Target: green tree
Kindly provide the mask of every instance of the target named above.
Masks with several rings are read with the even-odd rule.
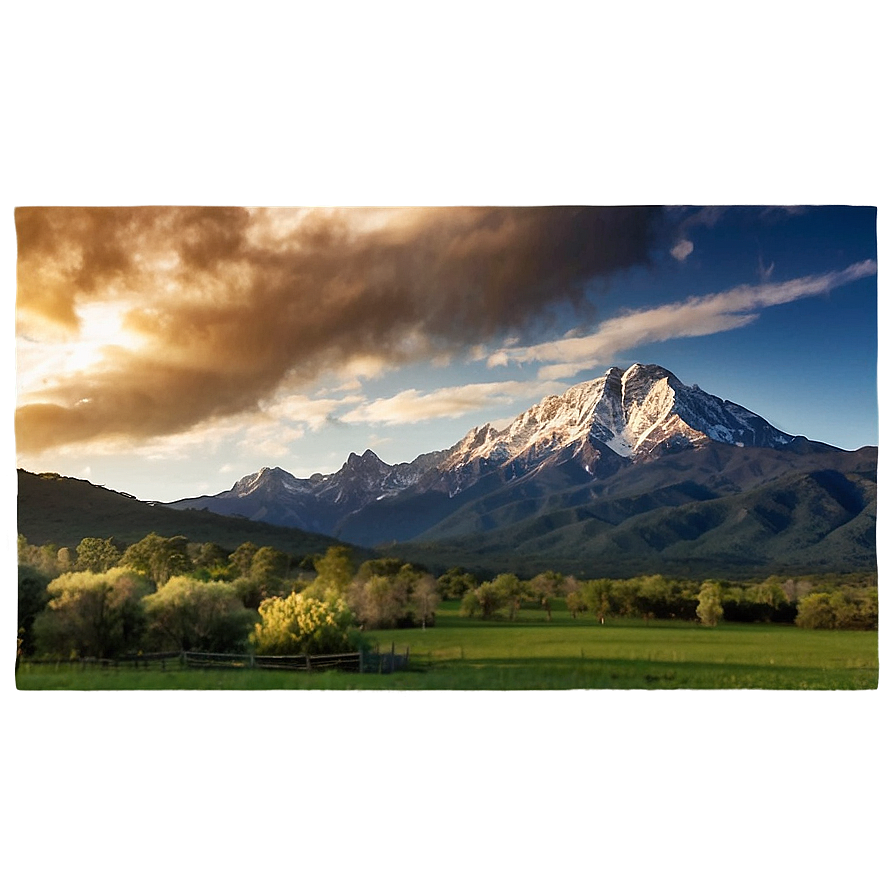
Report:
[[[152,589],[149,583],[134,571],[115,568],[104,573],[78,572],[66,573],[50,582],[47,589],[52,598],[33,624],[38,651],[58,656],[78,656],[108,658],[138,647],[144,628],[142,597]]]
[[[799,600],[796,623],[800,627],[818,629],[837,629],[872,630],[878,628],[878,594],[876,586],[862,589],[837,589],[832,592],[818,592],[809,594]]]
[[[551,611],[552,601],[559,600],[566,600],[569,595],[578,591],[578,583],[575,578],[555,571],[545,571],[532,578],[529,583],[529,592],[546,611],[548,621],[551,621]]]
[[[613,584],[612,580],[605,578],[584,581],[580,587],[580,594],[588,610],[594,614],[601,621],[613,611]]]
[[[468,593],[476,588],[477,582],[474,576],[458,567],[454,567],[438,578],[437,585],[440,598],[444,600],[462,600]]]
[[[229,561],[234,570],[234,576],[250,578],[252,560],[258,550],[258,546],[251,542],[243,542],[234,552],[229,555]]]
[[[57,552],[57,567],[60,573],[74,571],[76,566],[76,561],[75,554],[69,547],[62,547]]]
[[[523,583],[512,572],[498,575],[494,580],[482,583],[462,600],[460,610],[462,616],[480,616],[484,619],[494,619],[502,609],[509,608],[510,618],[513,619],[525,593]]]
[[[243,606],[234,584],[222,582],[203,582],[191,577],[178,576],[172,578],[155,593],[147,595],[143,600],[148,626],[148,634],[153,645],[170,649],[220,651],[237,650],[244,646],[257,614]]]
[[[697,615],[701,623],[708,626],[716,626],[722,617],[723,613],[722,602],[722,588],[718,582],[706,581],[702,586],[698,595]]]
[[[340,545],[329,548],[323,557],[317,558],[314,563],[318,581],[322,587],[335,589],[344,595],[354,576],[354,565],[350,549],[345,546]]]
[[[574,589],[569,590],[566,596],[565,601],[567,608],[573,619],[577,618],[578,614],[587,611],[588,607],[581,587],[578,586]]]
[[[287,554],[272,547],[266,546],[258,549],[252,558],[248,577],[255,582],[261,594],[266,597],[283,592],[284,580],[288,573],[290,566],[290,559]]]
[[[128,547],[121,558],[121,565],[134,570],[149,578],[158,586],[164,585],[172,576],[188,574],[193,568],[188,549],[188,542],[185,536],[162,537],[155,533],[150,533],[139,542]]]
[[[117,565],[122,557],[121,551],[114,545],[112,538],[102,539],[94,537],[84,537],[76,548],[78,570],[96,573],[104,572]]]
[[[31,567],[53,578],[67,570],[60,568],[60,549],[57,545],[50,543],[40,546],[30,544],[24,535],[18,534],[18,564]]]
[[[233,572],[229,565],[229,555],[225,549],[215,543],[207,542],[205,543],[192,543],[187,546],[195,572],[202,574],[203,570],[207,574],[206,578],[212,580],[232,580]]]
[[[49,576],[34,567],[23,565],[18,565],[18,636],[22,641],[22,650],[25,655],[31,655],[34,651],[33,625],[36,618],[45,608],[50,599],[50,595],[47,588],[51,580]]]

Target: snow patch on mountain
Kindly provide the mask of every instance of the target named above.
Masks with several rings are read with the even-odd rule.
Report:
[[[423,454],[411,462],[389,465],[369,449],[360,455],[351,453],[339,471],[300,479],[281,469],[266,467],[237,481],[231,489],[212,498],[184,499],[178,506],[217,507],[319,531],[335,531],[338,522],[366,508],[411,492],[441,494],[451,499],[490,475],[497,474],[507,480],[525,477],[555,464],[575,463],[586,476],[602,476],[626,462],[635,463],[662,453],[719,442],[739,446],[784,447],[795,440],[749,410],[683,383],[669,371],[656,365],[635,364],[625,370],[613,366],[597,379],[577,384],[560,395],[547,396],[499,430],[489,423],[472,429],[452,448]]]
[[[488,424],[470,431],[452,450],[441,466],[444,471],[457,470],[473,463],[502,464],[523,456],[535,459],[569,446],[589,442],[596,447],[602,445],[621,457],[645,456],[661,448],[696,446],[712,441],[730,444],[762,445],[780,447],[792,441],[793,437],[781,432],[750,411],[706,393],[697,386],[686,386],[669,371],[656,365],[634,364],[626,370],[612,367],[600,378],[574,386],[561,396],[549,396],[517,417],[505,429],[498,431]]]

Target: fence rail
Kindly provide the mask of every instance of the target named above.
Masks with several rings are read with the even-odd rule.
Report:
[[[395,652],[394,643],[389,653],[381,653],[378,648],[374,651],[321,655],[293,655],[269,656],[265,655],[184,651],[130,654],[112,658],[96,658],[90,657],[62,659],[22,658],[27,664],[77,667],[123,668],[131,667],[139,669],[160,668],[164,670],[174,663],[190,668],[234,668],[303,671],[307,672],[330,669],[368,673],[388,673],[408,668],[409,662],[409,647],[404,654]]]

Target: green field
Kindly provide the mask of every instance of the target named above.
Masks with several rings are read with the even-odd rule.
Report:
[[[401,630],[369,633],[382,652],[410,650],[409,670],[389,674],[333,672],[314,673],[241,669],[185,669],[170,661],[166,669],[100,668],[22,663],[16,677],[19,689],[396,689],[509,689],[676,688],[859,689],[876,688],[878,677],[878,632],[806,630],[784,625],[724,624],[712,629],[688,622],[612,620],[601,626],[593,617],[573,619],[558,607],[548,623],[542,611],[524,610],[516,622],[489,622],[460,618],[457,603],[447,602],[440,608],[437,625],[425,630]]]

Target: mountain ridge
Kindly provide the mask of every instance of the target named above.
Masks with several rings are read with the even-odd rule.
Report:
[[[620,563],[626,558],[596,531],[603,526],[620,526],[618,536],[664,506],[667,513],[686,516],[695,505],[729,501],[716,515],[718,525],[735,547],[722,549],[708,536],[694,545],[718,557],[738,554],[738,540],[774,563],[779,555],[744,520],[733,522],[737,501],[749,504],[750,495],[780,478],[793,477],[796,501],[827,501],[804,477],[815,474],[856,478],[862,497],[846,515],[866,516],[875,493],[877,453],[872,447],[851,452],[782,431],[751,410],[684,383],[664,367],[638,363],[625,370],[613,366],[601,377],[574,385],[560,395],[548,395],[500,429],[489,423],[474,427],[450,448],[420,455],[410,462],[389,465],[369,449],[360,454],[352,452],[338,471],[299,479],[278,467],[264,468],[217,495],[183,500],[168,506],[200,508],[317,531],[360,545],[426,545],[434,555],[451,544],[485,552],[514,554],[513,534],[521,524],[556,532],[566,527],[581,551],[602,550]],[[854,559],[867,566],[877,562],[864,527]],[[794,525],[812,530],[818,541],[830,535],[810,522],[809,510],[793,516]],[[661,561],[635,539],[636,551],[643,562]],[[674,524],[668,530],[690,532],[687,525]],[[541,559],[547,562],[559,554],[554,548]],[[667,546],[662,549],[670,559],[675,552]],[[767,536],[785,542],[779,532]]]

